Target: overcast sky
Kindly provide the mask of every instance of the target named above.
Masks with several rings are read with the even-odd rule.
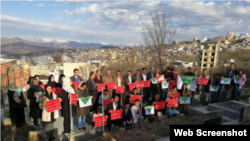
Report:
[[[244,33],[250,33],[250,1],[217,1],[213,2],[195,1],[189,1],[185,2],[181,1],[129,1],[131,0],[116,2],[109,2],[105,1],[101,2],[81,2],[72,0],[70,1],[43,1],[1,1],[1,36],[10,38],[19,37],[25,39],[46,39],[69,40],[85,42],[93,42],[115,44],[140,44],[141,40],[141,35],[140,33],[142,26],[140,19],[148,20],[147,15],[151,12],[157,9],[166,13],[167,17],[175,20],[179,33],[179,40],[190,40],[196,37],[200,38],[217,36],[222,35],[226,35],[229,30],[235,34]]]

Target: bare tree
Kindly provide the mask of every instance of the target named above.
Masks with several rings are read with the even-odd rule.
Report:
[[[148,52],[148,54],[143,56],[148,58],[151,54],[150,58],[151,57],[149,64],[159,68],[162,72],[165,66],[165,62],[168,56],[165,52],[166,49],[169,48],[171,43],[176,39],[177,39],[178,35],[177,29],[174,24],[176,23],[171,20],[172,19],[167,19],[166,14],[157,10],[149,14],[150,16],[150,23],[146,23],[148,22],[144,20],[142,20],[143,27],[142,32],[142,39],[143,43],[146,47]]]

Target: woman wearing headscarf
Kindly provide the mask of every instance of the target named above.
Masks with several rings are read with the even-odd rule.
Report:
[[[58,86],[54,79],[56,78],[52,75],[49,75],[47,85],[49,85],[53,88],[58,87]]]
[[[30,101],[30,117],[32,117],[34,124],[34,126],[38,129],[36,130],[40,130],[40,128],[38,124],[38,119],[41,118],[41,110],[39,106],[39,104],[40,100],[37,94],[37,92],[43,91],[42,90],[40,86],[39,87],[39,83],[36,79],[32,78],[31,77],[30,84],[30,89],[28,91],[28,98]]]
[[[24,108],[25,107],[21,106],[21,102],[25,100],[22,92],[20,88],[17,88],[17,87],[14,82],[10,82],[9,87],[8,93],[9,103],[9,109],[11,121],[13,126],[16,127],[21,127],[25,122],[25,113]]]
[[[45,129],[47,137],[48,140],[50,141],[55,139],[55,137],[53,135],[53,123],[55,122],[56,118],[59,118],[59,115],[58,110],[51,112],[47,112],[47,110],[45,106],[45,101],[42,105],[41,102],[39,105],[42,110],[42,121],[45,122]],[[46,98],[46,101],[52,100],[58,98],[57,95],[52,92],[52,87],[50,85],[46,85],[45,88],[45,93],[44,98]],[[62,99],[59,100],[62,101]]]
[[[62,88],[63,84],[63,79],[64,81],[65,75],[64,74],[60,74],[59,77],[58,83],[58,87]]]
[[[75,94],[75,92],[73,88],[72,87],[72,83],[69,77],[65,77],[67,78],[64,78],[63,84],[62,97],[63,104],[62,105],[63,112],[62,116],[64,117],[64,124],[63,122],[64,128],[64,132],[67,136],[71,131],[70,127],[71,123],[71,117],[77,116],[76,115],[76,107],[75,105],[71,105],[72,109],[72,115],[70,115],[70,103],[69,105],[70,94]]]

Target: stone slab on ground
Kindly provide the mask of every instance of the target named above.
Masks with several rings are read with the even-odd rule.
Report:
[[[192,96],[192,101],[191,105],[199,105],[200,103],[200,95],[198,94]]]
[[[29,141],[35,141],[40,139],[41,137],[41,133],[36,131],[30,131],[29,134]]]
[[[213,111],[209,113],[203,114],[203,125],[216,125],[214,124],[218,125],[221,125],[222,121],[223,111],[221,110],[216,110],[218,111]]]

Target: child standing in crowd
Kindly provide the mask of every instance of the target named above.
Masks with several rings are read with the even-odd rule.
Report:
[[[180,96],[192,97],[192,95],[191,95],[189,90],[187,89],[187,85],[184,83],[183,83],[181,91]],[[180,104],[180,112],[185,114],[187,117],[188,111],[189,104]]]
[[[136,105],[132,106],[131,110],[133,119],[133,124],[139,124],[144,120],[144,116],[143,118],[141,111],[139,104],[140,106],[140,100],[138,99],[135,100],[135,104]]]
[[[100,108],[98,108],[94,111],[96,112],[93,114],[92,127],[94,130],[95,128],[95,119],[96,117],[103,116],[103,115]]]

